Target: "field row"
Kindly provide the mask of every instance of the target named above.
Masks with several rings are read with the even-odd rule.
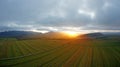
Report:
[[[95,40],[86,40],[88,41],[80,40],[24,40],[20,41],[16,40],[14,41],[4,40],[0,42],[0,50],[3,51],[0,55],[1,59],[0,60],[0,66],[6,66],[11,67],[9,66],[16,67],[25,67],[23,66],[30,67],[120,67],[120,45],[119,47],[120,42],[119,41],[115,41]]]

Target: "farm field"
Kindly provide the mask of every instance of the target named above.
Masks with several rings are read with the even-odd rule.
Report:
[[[18,40],[14,38],[0,38],[0,67],[120,67],[120,41],[118,40],[106,40],[94,39],[90,40],[74,39],[67,39],[69,40],[61,39],[45,39],[27,40]]]

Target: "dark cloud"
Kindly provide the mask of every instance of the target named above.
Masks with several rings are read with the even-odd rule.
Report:
[[[8,30],[27,30],[31,29],[42,30],[51,30],[51,28],[55,28],[60,30],[61,29],[64,27],[74,27],[79,28],[79,26],[81,30],[120,30],[120,9],[120,1],[118,0],[0,0],[0,29],[1,31]],[[45,27],[47,28],[42,28]],[[61,28],[56,28],[59,27]]]

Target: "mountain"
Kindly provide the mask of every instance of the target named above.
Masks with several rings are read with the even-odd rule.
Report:
[[[5,32],[0,32],[0,37],[19,37],[23,36],[32,35],[38,34],[38,33],[30,31],[3,31]]]
[[[0,37],[14,37],[18,39],[70,39],[67,34],[63,34],[62,32],[55,32],[51,31],[47,33],[43,33],[45,34],[36,32],[28,31],[3,31],[5,32],[0,32]],[[120,39],[120,33],[108,33],[110,32],[102,33],[99,32],[95,33],[91,33],[83,34],[75,38],[78,39],[114,39],[112,38],[116,39]]]
[[[105,38],[105,35],[99,32],[95,33],[90,33],[84,34],[79,36],[79,38],[86,39],[94,39],[101,38]]]
[[[117,40],[115,39],[120,40],[120,32],[104,32],[103,34],[109,38],[110,39],[112,39]]]
[[[107,36],[120,36],[120,32],[104,32],[103,34]]]
[[[68,37],[69,36],[61,32],[55,32],[51,31],[43,34],[42,33],[29,35],[24,35],[20,37],[17,38],[19,39],[71,39]]]
[[[28,31],[3,31],[5,32],[0,32],[0,37],[3,37],[1,38],[6,37],[14,37],[18,39],[66,39],[67,38],[68,39],[67,35],[66,35],[61,32],[55,32],[51,31],[47,33],[43,33],[45,34],[36,32]]]

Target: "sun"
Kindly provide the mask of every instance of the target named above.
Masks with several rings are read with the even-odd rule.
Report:
[[[63,33],[67,35],[68,37],[73,38],[77,37],[79,34],[79,33],[72,31],[64,31]]]

